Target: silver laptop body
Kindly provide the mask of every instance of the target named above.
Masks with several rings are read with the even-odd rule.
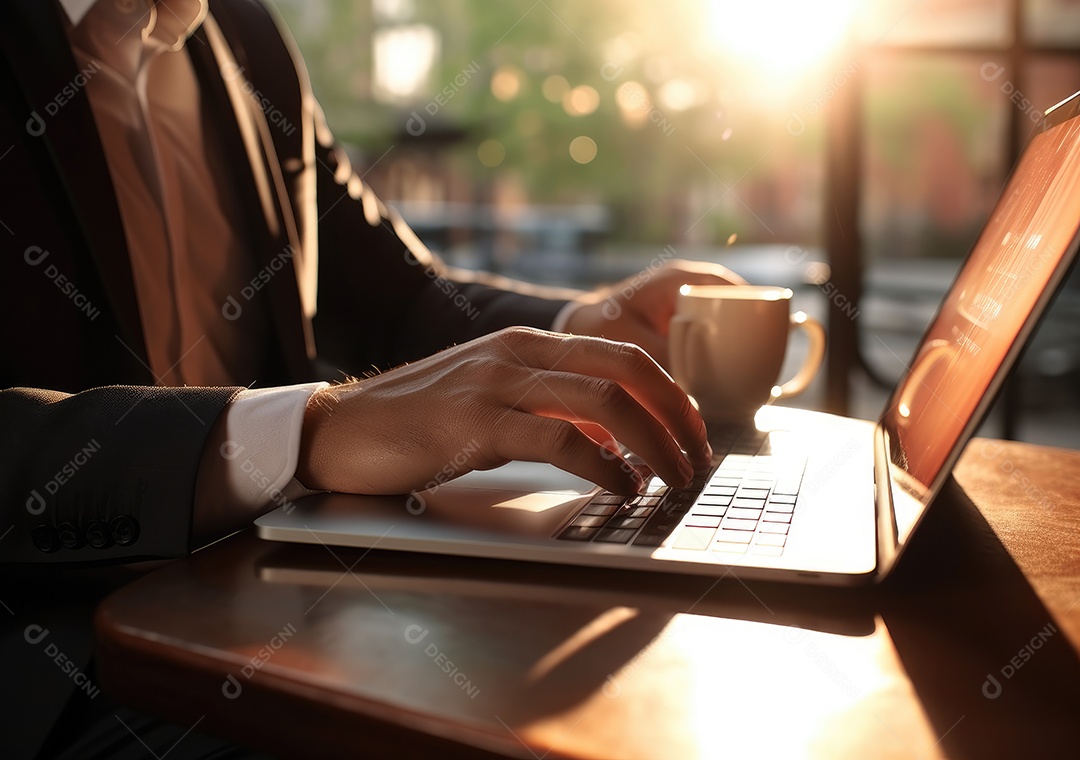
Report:
[[[1046,112],[1015,167],[992,214],[947,294],[877,423],[787,408],[763,407],[753,429],[734,432],[718,447],[711,470],[700,473],[692,489],[669,489],[654,477],[645,493],[623,500],[546,464],[516,462],[488,472],[475,472],[409,496],[314,495],[280,507],[255,521],[259,536],[269,540],[634,569],[840,585],[879,581],[891,570],[1000,388],[1076,258],[1080,227],[1080,92]]]

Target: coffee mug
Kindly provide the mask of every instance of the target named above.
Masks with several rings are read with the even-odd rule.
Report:
[[[772,286],[717,286],[683,285],[680,289],[675,311],[670,324],[669,349],[673,378],[694,400],[704,418],[709,421],[743,421],[751,418],[763,404],[797,395],[809,386],[821,365],[825,348],[825,332],[821,323],[802,312],[790,313],[791,289]],[[790,332],[798,328],[805,330],[810,340],[808,355],[796,375],[786,383],[776,386],[785,355]]]

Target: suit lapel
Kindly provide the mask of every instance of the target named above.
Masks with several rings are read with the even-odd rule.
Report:
[[[220,115],[215,124],[230,156],[236,157],[231,167],[235,177],[252,192],[240,192],[250,222],[257,266],[266,266],[284,251],[301,251],[300,241],[283,177],[263,113],[243,90],[243,68],[237,60],[243,51],[234,51],[211,16],[186,45],[199,79],[200,90],[210,112]],[[274,330],[289,376],[293,379],[308,379],[311,375],[315,352],[311,321],[303,314],[294,255],[289,259],[290,265],[271,278],[264,289],[272,316]]]
[[[43,140],[73,208],[83,236],[95,262],[118,324],[119,336],[142,361],[146,361],[145,343],[125,236],[112,182],[95,122],[83,84],[93,72],[80,73],[68,42],[58,6],[53,2],[39,0],[3,1],[0,13],[0,34],[14,73],[32,111],[26,115],[28,133]]]

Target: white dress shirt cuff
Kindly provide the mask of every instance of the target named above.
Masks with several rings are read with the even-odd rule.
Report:
[[[221,445],[221,455],[227,462],[224,483],[220,484],[225,490],[223,501],[254,511],[271,504],[283,506],[292,499],[312,493],[295,479],[300,450],[302,429],[307,402],[315,391],[329,386],[327,382],[241,391],[223,411],[226,441]]]
[[[575,301],[570,301],[556,314],[552,323],[550,330],[553,332],[566,332],[566,327],[571,317],[578,309],[582,308],[586,304]]]

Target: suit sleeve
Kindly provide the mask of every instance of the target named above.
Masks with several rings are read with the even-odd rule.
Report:
[[[451,268],[428,250],[395,210],[386,207],[353,171],[344,150],[336,143],[316,110],[316,150],[318,158],[319,258],[318,311],[314,324],[321,354],[353,359],[382,368],[425,356],[455,343],[466,341],[505,327],[520,325],[549,329],[573,292],[537,287],[493,275]]]
[[[72,394],[36,389],[16,388],[0,391],[0,550],[0,562],[51,562],[120,561],[181,556],[192,550],[192,520],[196,478],[205,439],[222,410],[239,388],[168,388],[133,386],[109,386]]]

